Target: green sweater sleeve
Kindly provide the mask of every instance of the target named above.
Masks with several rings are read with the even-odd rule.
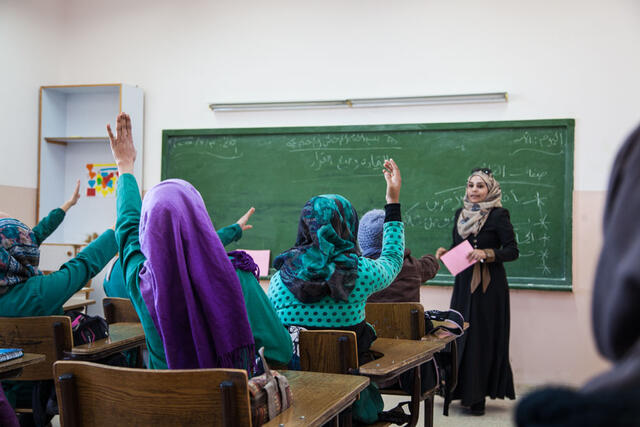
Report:
[[[145,332],[146,342],[149,353],[149,369],[168,369],[162,340],[151,317],[145,302],[140,292],[139,283],[139,273],[146,259],[140,250],[139,235],[139,226],[142,201],[136,179],[132,174],[124,174],[119,177],[117,187],[117,211],[116,238],[125,279],[125,285],[135,309],[140,319]]]
[[[241,284],[249,320],[255,343],[256,351],[261,347],[265,347],[265,357],[270,361],[285,365],[291,360],[293,350],[291,339],[289,334],[278,317],[270,301],[258,282],[251,273],[237,269],[236,271]]]
[[[242,237],[242,228],[237,224],[234,224],[227,226],[217,230],[218,237],[219,237],[223,245],[226,246],[231,243],[238,240]]]
[[[33,228],[34,233],[36,238],[36,242],[38,246],[49,236],[54,232],[64,219],[65,215],[65,211],[60,208],[54,209]]]
[[[116,253],[116,243],[113,230],[107,230],[72,259],[61,266],[60,270],[47,275],[34,276],[23,283],[17,285],[9,292],[4,295],[0,302],[0,312],[3,316],[14,317],[41,316],[62,314],[62,306],[67,300],[101,270]]]

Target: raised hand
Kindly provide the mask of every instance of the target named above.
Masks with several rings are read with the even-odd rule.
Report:
[[[386,193],[386,201],[388,204],[393,203],[399,203],[399,196],[401,185],[401,178],[400,171],[393,159],[385,160],[383,173],[387,184]]]
[[[249,219],[253,214],[255,212],[255,208],[251,207],[236,223],[240,226],[243,231],[253,228],[253,226],[248,224],[247,223]]]
[[[136,151],[133,143],[132,134],[131,120],[128,114],[124,113],[120,113],[117,118],[117,135],[114,136],[111,129],[110,124],[107,124],[107,131],[109,136],[111,149],[119,171],[120,175],[127,173],[133,173],[133,168],[136,157]]]
[[[80,180],[77,180],[77,182],[74,191],[71,196],[60,208],[66,212],[73,206],[77,203],[80,197]]]

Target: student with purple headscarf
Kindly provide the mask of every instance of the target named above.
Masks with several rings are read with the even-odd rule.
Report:
[[[153,369],[239,368],[251,371],[254,364],[254,337],[256,345],[264,345],[267,357],[282,363],[287,363],[292,353],[291,341],[287,332],[279,321],[256,279],[256,266],[248,255],[238,251],[227,254],[212,224],[201,196],[195,188],[186,181],[175,179],[164,181],[150,189],[142,202],[135,178],[132,174],[136,154],[131,135],[131,120],[127,114],[121,113],[117,119],[117,137],[112,134],[111,127],[107,125],[111,146],[120,174],[118,182],[116,238],[118,242],[127,289],[144,328],[149,354],[149,367]]]

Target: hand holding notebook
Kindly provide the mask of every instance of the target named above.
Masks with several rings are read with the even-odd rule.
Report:
[[[469,260],[468,255],[474,250],[468,240],[465,240],[445,253],[440,259],[451,273],[454,276],[477,262],[476,260]]]

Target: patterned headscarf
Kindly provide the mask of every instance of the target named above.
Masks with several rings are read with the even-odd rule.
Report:
[[[303,303],[314,303],[329,294],[335,301],[346,301],[354,287],[357,274],[359,250],[357,245],[358,217],[355,210],[347,199],[339,195],[331,194],[317,196],[309,200],[304,206],[301,214],[295,246],[276,257],[274,267],[280,271],[281,279],[285,286]]]
[[[161,182],[148,191],[142,204],[140,222],[140,248],[146,259],[140,274],[140,291],[159,334],[162,338],[169,369],[222,368],[241,368],[252,370],[254,363],[254,343],[240,282],[232,264],[213,226],[200,194],[191,184],[182,180],[173,179]]]
[[[502,207],[501,200],[501,189],[499,183],[494,179],[493,175],[482,170],[472,172],[467,181],[468,182],[475,176],[479,176],[484,182],[488,189],[488,194],[484,201],[477,203],[470,202],[465,192],[463,202],[464,206],[459,216],[457,224],[457,230],[460,236],[465,240],[470,234],[477,235],[485,223],[491,210],[496,207]]]
[[[11,286],[25,281],[31,277],[43,274],[38,270],[40,251],[35,236],[32,230],[22,222],[12,218],[2,218],[0,221],[0,295],[6,293]]]

